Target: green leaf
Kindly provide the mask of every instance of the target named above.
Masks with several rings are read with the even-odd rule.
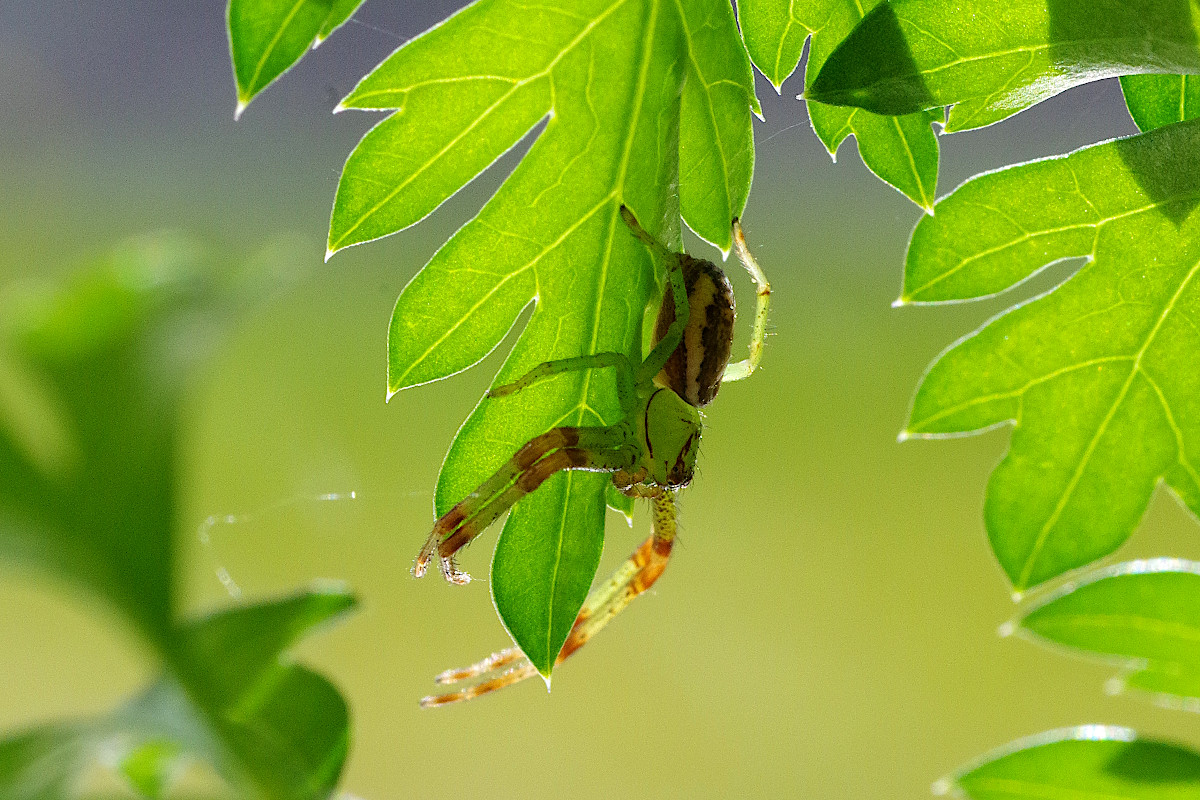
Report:
[[[1139,739],[1128,729],[1100,726],[1084,726],[1069,730],[1052,732],[1018,742],[985,758],[984,763],[939,784],[936,788],[944,792],[950,790],[972,800],[1079,800],[1083,798],[1121,798],[1125,800],[1183,800],[1200,796],[1200,755],[1173,744]]]
[[[238,94],[237,117],[241,114],[254,97],[300,60],[309,48],[317,46],[352,15],[364,0],[228,0],[227,20],[231,57]]]
[[[353,601],[344,591],[318,591],[270,604],[227,611],[197,622],[179,624],[171,577],[176,571],[173,535],[179,524],[177,514],[179,414],[190,369],[210,350],[234,309],[267,286],[250,273],[231,274],[223,284],[193,242],[174,235],[135,239],[74,277],[63,290],[29,295],[0,315],[0,558],[19,559],[71,581],[122,613],[162,660],[166,672],[158,685],[123,709],[101,719],[48,726],[0,744],[0,796],[60,799],[73,796],[71,778],[104,754],[140,791],[151,796],[169,780],[184,753],[206,758],[239,789],[239,796],[269,800],[303,800],[327,797],[345,760],[348,723],[344,702],[327,680],[278,658],[307,629],[346,610]],[[269,274],[278,261],[269,255],[255,265]]]
[[[1120,82],[1127,106],[1134,121],[1140,130],[1146,131],[1200,116],[1200,76],[1186,75],[1144,75],[1122,76]]]
[[[1073,86],[1113,76],[1146,73],[1192,73],[1200,71],[1200,45],[1191,0],[977,0],[966,11],[958,0],[891,0],[876,7],[831,55],[817,75],[811,76],[805,96],[818,102],[854,106],[885,114],[904,114],[953,104],[945,129],[950,132],[989,125]]]
[[[931,437],[978,431],[1010,422],[1015,425],[1010,450],[990,479],[984,516],[994,551],[1018,592],[1111,553],[1132,533],[1159,481],[1167,483],[1194,512],[1200,511],[1200,301],[1200,215],[1194,213],[1200,197],[1200,121],[1189,121],[1123,140],[1085,148],[1066,157],[1041,160],[974,178],[937,204],[937,216],[923,218],[914,231],[907,258],[902,302],[939,302],[988,296],[1020,282],[1055,260],[1084,256],[1090,261],[1057,289],[999,316],[943,354],[928,371],[915,398],[905,436]]]
[[[1130,666],[1146,674],[1136,681],[1140,686],[1161,693],[1176,693],[1185,686],[1192,692],[1200,687],[1190,683],[1192,676],[1200,675],[1200,564],[1172,559],[1125,563],[1087,577],[1032,609],[1021,621],[1021,628],[1043,639],[1095,655],[1126,660]]]
[[[938,157],[937,139],[931,126],[938,116],[928,110],[897,117],[817,103],[810,100],[807,107],[812,127],[831,155],[835,156],[842,142],[852,134],[857,138],[861,160],[875,174],[927,210],[932,208],[936,192]],[[806,69],[807,76],[815,76],[838,44],[854,29],[865,13],[882,0],[868,0],[863,4],[850,0],[753,0],[740,3],[739,17],[747,49],[756,65],[778,90],[798,65],[806,38],[812,33],[812,42]]]
[[[644,312],[659,297],[658,279],[644,247],[631,236],[616,213],[623,202],[668,245],[679,245],[679,216],[708,240],[727,247],[731,217],[742,213],[753,163],[750,115],[753,99],[750,71],[726,0],[597,0],[529,5],[511,0],[482,0],[401,48],[358,85],[343,107],[399,109],[368,133],[346,162],[330,224],[329,252],[401,230],[429,213],[545,119],[545,126],[528,153],[479,215],[460,230],[411,281],[397,301],[389,336],[389,392],[445,377],[477,363],[503,339],[523,309],[533,304],[532,316],[496,380],[508,382],[544,360],[611,350],[641,360]],[[549,673],[594,577],[603,539],[606,476],[571,472],[557,475],[513,510],[497,545],[491,585],[499,614],[520,647],[543,674]],[[603,371],[559,376],[501,400],[481,402],[459,432],[443,466],[436,494],[436,512],[442,514],[501,466],[523,442],[555,425],[608,425],[620,419],[613,375]]]
[[[326,680],[300,666],[280,661],[281,654],[314,625],[329,620],[352,607],[354,598],[342,591],[317,590],[274,602],[226,611],[183,626],[177,633],[182,659],[177,662],[177,674],[188,676],[186,691],[178,680],[167,676],[112,713],[87,720],[42,726],[0,742],[0,795],[17,800],[66,800],[76,795],[81,778],[97,766],[115,766],[134,790],[149,798],[167,796],[182,767],[193,758],[207,760],[231,781],[242,797],[285,798],[325,798],[335,784],[347,751],[348,716],[343,700]]]

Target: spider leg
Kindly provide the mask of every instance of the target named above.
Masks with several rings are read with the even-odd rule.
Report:
[[[523,376],[514,382],[494,387],[486,394],[490,398],[498,398],[513,394],[541,380],[567,372],[614,367],[616,371],[618,397],[623,410],[628,413],[636,399],[634,383],[634,369],[628,357],[622,353],[612,352],[604,352],[584,356],[548,361],[536,366]]]
[[[613,574],[607,581],[589,594],[556,661],[559,665],[581,648],[636,597],[652,586],[665,569],[674,543],[676,532],[676,509],[673,491],[663,491],[653,499],[654,521],[651,535]],[[539,673],[522,655],[517,648],[510,648],[494,654],[469,667],[442,672],[436,679],[437,683],[448,684],[478,677],[512,664],[517,664],[496,677],[451,693],[426,697],[419,702],[422,707],[437,707],[472,699],[523,681]]]
[[[536,489],[553,474],[564,469],[609,472],[630,468],[637,455],[623,445],[627,426],[619,424],[607,427],[563,427],[555,428],[529,441],[494,475],[438,519],[414,565],[414,576],[423,576],[436,550],[444,577],[452,583],[464,584],[470,581],[470,576],[456,567],[454,556],[523,497]]]
[[[637,238],[647,245],[666,265],[667,277],[671,284],[673,301],[675,306],[675,317],[665,334],[656,345],[639,368],[637,375],[637,386],[648,385],[660,371],[681,343],[690,314],[690,307],[683,273],[678,254],[673,253],[642,227],[628,207],[621,205],[620,214],[623,220]]]
[[[749,358],[727,365],[722,380],[727,381],[741,380],[753,373],[760,363],[766,334],[766,325],[770,303],[771,287],[760,267],[748,248],[739,220],[735,218],[732,223],[733,229],[734,248],[740,261],[749,273],[756,286],[757,305],[751,340],[749,346]]]

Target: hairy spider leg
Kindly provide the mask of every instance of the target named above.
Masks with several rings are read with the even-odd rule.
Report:
[[[414,575],[422,578],[436,549],[442,572],[447,581],[458,584],[469,583],[470,575],[457,569],[454,556],[523,497],[536,489],[554,473],[567,469],[602,472],[628,470],[637,462],[637,448],[627,445],[633,427],[624,421],[611,427],[561,427],[553,429],[529,441],[496,473],[439,519],[431,532],[414,565]]]
[[[581,648],[634,599],[651,587],[664,571],[672,550],[677,530],[674,492],[665,490],[654,498],[654,521],[651,535],[613,574],[608,580],[589,594],[555,663],[560,664]],[[472,699],[518,683],[538,674],[536,668],[525,659],[518,648],[512,647],[498,652],[468,667],[444,671],[435,679],[438,684],[450,684],[479,677],[511,665],[516,665],[497,676],[457,691],[423,698],[419,704],[426,708],[443,706]]]
[[[744,379],[754,372],[761,360],[766,334],[766,325],[769,311],[771,290],[769,282],[749,249],[739,220],[734,218],[732,225],[734,248],[739,260],[749,273],[756,286],[757,305],[751,340],[749,344],[749,358],[727,365],[722,380],[733,381]]]

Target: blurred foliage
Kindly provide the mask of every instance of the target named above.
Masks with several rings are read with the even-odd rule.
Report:
[[[289,800],[327,797],[336,784],[348,747],[348,711],[336,689],[321,676],[280,658],[311,627],[345,613],[355,602],[342,588],[313,589],[285,599],[223,611],[198,620],[178,621],[174,589],[177,518],[179,412],[188,377],[209,352],[237,310],[266,285],[257,271],[216,275],[193,241],[174,235],[158,235],[126,243],[58,289],[22,291],[5,314],[0,349],[0,555],[62,577],[111,606],[137,630],[161,660],[164,677],[142,694],[107,716],[34,728],[0,743],[0,796],[22,800],[62,800],[88,791],[87,774],[102,766],[125,778],[129,791],[150,798],[164,797],[192,762],[201,759],[217,771],[237,797]]]

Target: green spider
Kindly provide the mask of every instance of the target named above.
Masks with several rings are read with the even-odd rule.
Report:
[[[629,209],[621,205],[620,214],[629,228],[666,265],[668,282],[657,320],[653,350],[637,368],[623,353],[608,352],[542,363],[514,383],[493,388],[487,395],[493,399],[510,395],[540,380],[569,371],[608,368],[616,369],[618,398],[624,415],[618,423],[601,427],[557,427],[527,442],[501,469],[437,521],[414,565],[414,575],[423,577],[435,553],[445,579],[455,584],[467,584],[471,577],[457,568],[455,555],[521,499],[558,471],[570,469],[609,473],[616,488],[628,496],[652,499],[655,518],[651,535],[611,578],[588,596],[556,663],[575,652],[635,597],[649,588],[664,570],[674,542],[676,527],[675,492],[691,482],[703,425],[699,410],[714,398],[723,380],[739,380],[753,373],[761,359],[770,295],[769,284],[747,248],[738,219],[732,222],[736,253],[757,286],[757,309],[748,359],[729,365],[735,316],[733,290],[723,272],[714,263],[671,251],[643,229]],[[531,677],[537,671],[526,661],[497,677],[459,691],[422,700],[425,707],[469,699]],[[486,674],[523,660],[518,648],[510,648],[467,668],[443,673],[436,682],[452,683]]]

